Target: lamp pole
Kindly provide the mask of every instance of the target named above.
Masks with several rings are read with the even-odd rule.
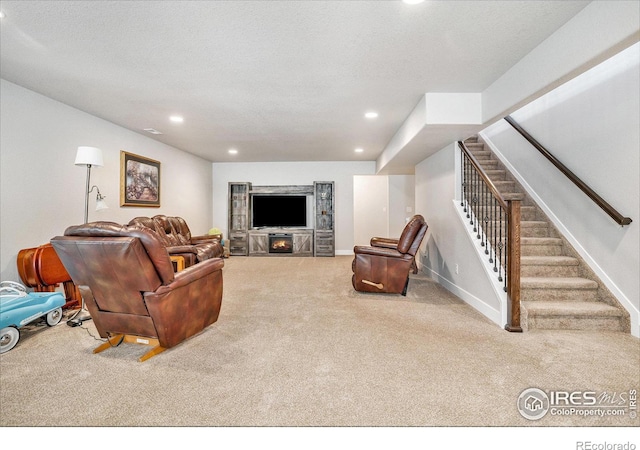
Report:
[[[85,187],[85,201],[84,220],[84,224],[88,223],[88,207],[89,199],[90,179],[91,169],[92,165],[87,163],[86,189]]]
[[[94,165],[98,167],[103,166],[103,159],[101,150],[95,147],[83,146],[79,146],[76,154],[75,165],[80,166],[86,165],[87,169],[85,195],[84,224],[88,223],[88,210],[91,167]],[[87,314],[83,316],[82,314],[85,308],[85,302],[83,297],[80,309],[71,319],[67,320],[67,325],[72,326],[77,326],[81,325],[83,321],[91,319],[91,315]]]

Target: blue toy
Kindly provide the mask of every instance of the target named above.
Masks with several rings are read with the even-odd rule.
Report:
[[[0,282],[0,354],[7,352],[17,345],[20,338],[19,328],[44,316],[47,326],[56,326],[62,319],[62,307],[66,302],[64,296],[57,292],[37,292],[27,293],[24,286],[17,282]]]

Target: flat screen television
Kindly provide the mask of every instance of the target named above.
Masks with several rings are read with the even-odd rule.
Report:
[[[305,195],[252,195],[252,227],[256,228],[269,227],[306,227],[307,217],[307,200]]]

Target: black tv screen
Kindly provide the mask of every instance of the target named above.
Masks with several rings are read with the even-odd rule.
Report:
[[[306,221],[307,217],[306,210],[307,201],[306,196],[300,195],[254,195],[252,198],[252,225],[254,228],[267,227],[306,227]]]

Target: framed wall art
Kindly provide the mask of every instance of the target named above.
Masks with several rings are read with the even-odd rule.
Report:
[[[160,207],[160,195],[161,189],[160,168],[161,162],[123,151],[121,151],[121,155],[120,205],[125,206],[150,207]]]

